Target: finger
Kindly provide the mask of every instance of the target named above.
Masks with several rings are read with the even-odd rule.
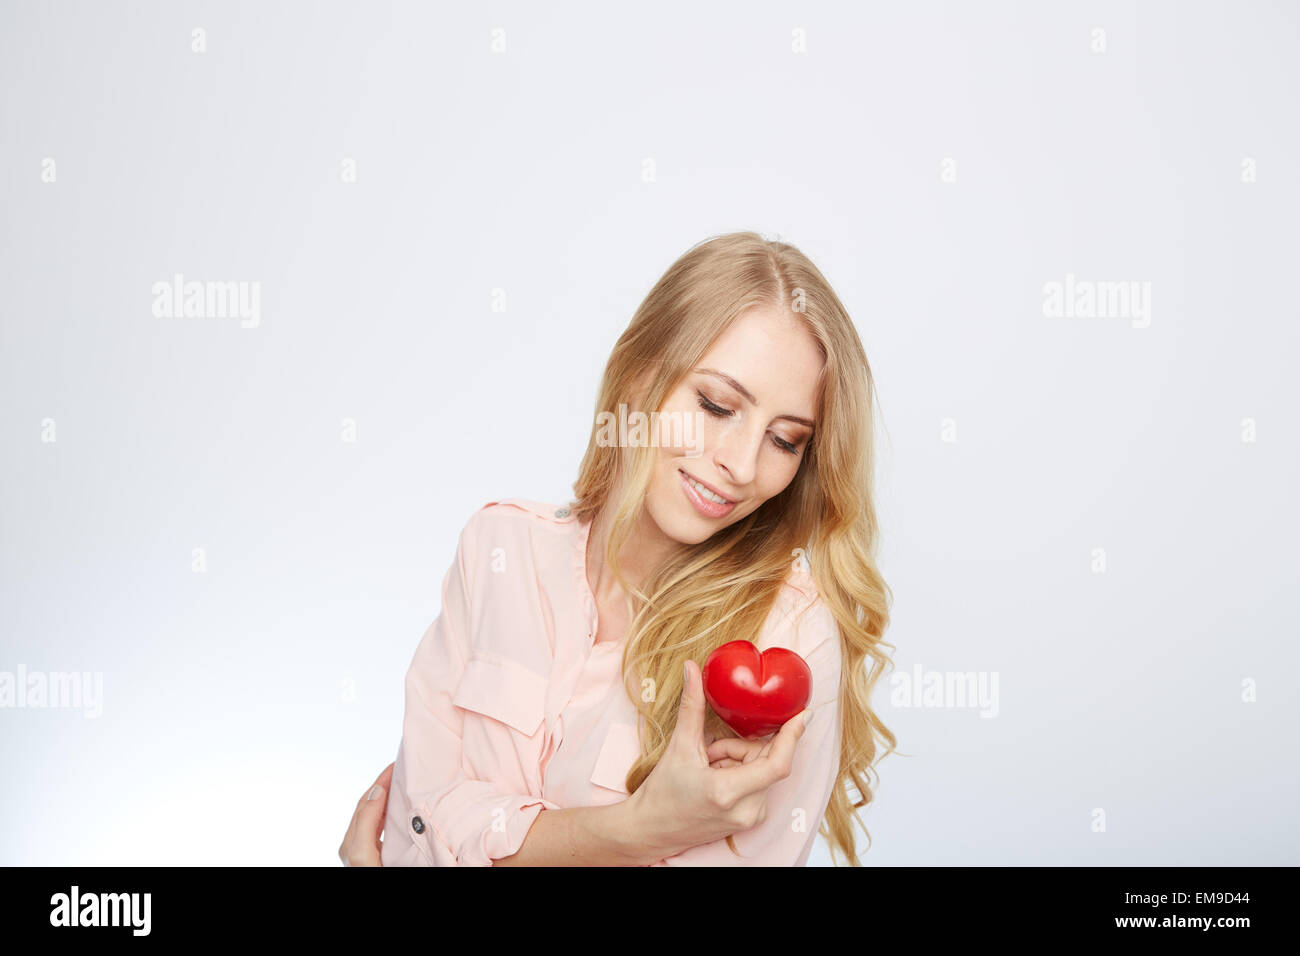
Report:
[[[357,802],[356,809],[361,809],[363,805],[367,802],[375,786],[379,786],[383,787],[385,791],[391,786],[391,780],[396,762],[389,764],[359,798]]]
[[[354,814],[353,821],[343,845],[340,849],[340,855],[348,866],[381,866],[382,843],[381,838],[385,823],[388,798],[388,788],[386,784],[392,778],[389,771],[379,777],[386,783],[377,782],[368,792],[365,799]]]
[[[770,749],[765,755],[737,767],[727,768],[729,782],[739,786],[743,794],[747,794],[765,790],[789,771],[793,763],[795,748],[805,729],[804,713],[811,719],[811,710],[792,718],[783,725],[770,743]]]
[[[709,765],[714,769],[721,769],[733,766],[740,766],[741,762],[729,757],[724,757],[714,761]]]
[[[384,816],[386,812],[387,792],[391,785],[391,780],[395,765],[393,761],[382,771],[375,781],[359,799],[339,851],[340,859],[348,866],[348,861],[344,853],[353,843],[359,831],[365,834],[372,824],[373,809],[368,813],[364,813],[368,804],[372,804],[376,798],[384,805],[380,812],[380,832],[382,832]],[[375,794],[376,788],[380,788],[383,793]]]
[[[776,734],[772,732],[757,738],[734,738],[742,741],[746,749],[742,761],[747,763],[756,758],[766,756],[770,751]],[[732,752],[728,755],[736,758],[739,754]]]
[[[685,663],[685,680],[679,704],[679,711],[672,739],[676,742],[679,738],[685,745],[697,750],[703,737],[705,714],[703,690],[699,667],[695,661],[688,659]]]
[[[382,807],[376,810],[365,808],[358,812],[357,830],[350,842],[346,844],[341,853],[344,857],[345,865],[354,867],[367,866],[382,867],[382,841],[379,837],[383,830],[385,815]],[[383,804],[383,800],[374,800],[371,804]]]
[[[756,755],[766,745],[760,741],[753,741],[737,737],[725,737],[716,740],[706,748],[710,761],[725,757],[740,761],[751,755]]]
[[[776,738],[776,732],[770,732],[752,741],[758,745],[757,757],[765,757],[771,752],[772,746]]]
[[[350,866],[351,864],[349,857],[353,850],[355,844],[358,821],[360,813],[360,807],[351,818],[348,829],[338,850],[339,857],[345,866]]]
[[[348,829],[342,841],[338,850],[338,856],[346,867],[348,865],[347,852],[352,842],[356,824],[356,814],[354,811],[354,816],[351,818]]]
[[[388,799],[388,790],[377,783],[376,787],[380,792],[367,801],[356,814],[356,823],[355,838],[366,846],[379,846],[385,818]]]

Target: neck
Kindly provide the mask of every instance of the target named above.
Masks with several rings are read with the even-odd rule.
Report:
[[[632,586],[640,588],[655,568],[682,545],[664,535],[643,506],[637,525],[619,552],[618,560],[621,571]],[[587,544],[587,573],[592,592],[599,604],[623,597],[625,593],[605,563],[605,553],[609,532],[607,509],[601,509],[594,517]]]

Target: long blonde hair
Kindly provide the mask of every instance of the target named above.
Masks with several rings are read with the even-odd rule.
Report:
[[[633,609],[623,656],[624,673],[634,661],[639,675],[653,679],[653,701],[641,701],[624,685],[651,730],[625,780],[628,793],[634,793],[660,760],[675,726],[687,657],[702,665],[713,649],[736,638],[755,641],[786,578],[796,549],[805,549],[819,596],[838,624],[841,641],[840,725],[842,729],[839,774],[819,833],[854,866],[859,866],[853,822],[873,798],[871,779],[877,759],[877,736],[888,745],[881,757],[896,749],[896,739],[869,706],[875,683],[892,662],[882,649],[892,596],[876,565],[878,530],[872,491],[874,467],[873,381],[866,354],[849,315],[822,273],[796,247],[749,232],[737,232],[704,240],[683,254],[655,284],[616,343],[606,367],[596,403],[597,416],[626,402],[628,411],[656,411],[732,320],[754,306],[776,306],[804,322],[826,359],[817,387],[817,426],[791,484],[753,512],[663,563],[638,589],[627,583],[616,557],[637,524],[659,449],[645,442],[626,448],[599,441],[596,423],[580,467],[571,507],[578,521],[591,520],[608,505],[605,562],[630,597]],[[718,737],[736,735],[708,708],[708,725]]]

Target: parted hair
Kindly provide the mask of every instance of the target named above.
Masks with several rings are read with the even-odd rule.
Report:
[[[678,552],[651,573],[640,589],[627,583],[616,558],[635,526],[644,502],[658,450],[644,441],[631,448],[598,440],[599,426],[595,424],[579,469],[571,508],[580,522],[602,513],[609,530],[604,561],[630,597],[631,616],[622,662],[624,673],[653,680],[651,701],[623,682],[647,729],[641,736],[641,755],[626,775],[627,791],[634,794],[661,758],[675,726],[687,657],[702,665],[714,649],[737,638],[755,642],[798,553],[805,553],[820,599],[838,624],[842,667],[837,699],[841,732],[838,775],[820,831],[836,854],[859,866],[854,823],[873,798],[874,763],[896,748],[896,738],[870,706],[873,688],[892,662],[883,649],[892,596],[877,567],[878,528],[874,502],[874,385],[865,350],[847,311],[819,269],[794,246],[746,231],[711,237],[680,255],[651,289],[614,346],[600,382],[596,415],[625,403],[629,411],[657,411],[729,324],[752,307],[779,308],[805,325],[826,360],[816,387],[816,426],[793,479],[783,491],[705,541]],[[737,735],[708,708],[707,725],[717,737]]]

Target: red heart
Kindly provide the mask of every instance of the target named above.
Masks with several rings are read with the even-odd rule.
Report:
[[[812,672],[800,655],[786,648],[772,647],[762,652],[749,640],[736,640],[720,646],[709,655],[702,670],[703,687],[707,700],[717,715],[743,737],[763,736],[778,730],[786,722],[805,709],[811,697]]]

